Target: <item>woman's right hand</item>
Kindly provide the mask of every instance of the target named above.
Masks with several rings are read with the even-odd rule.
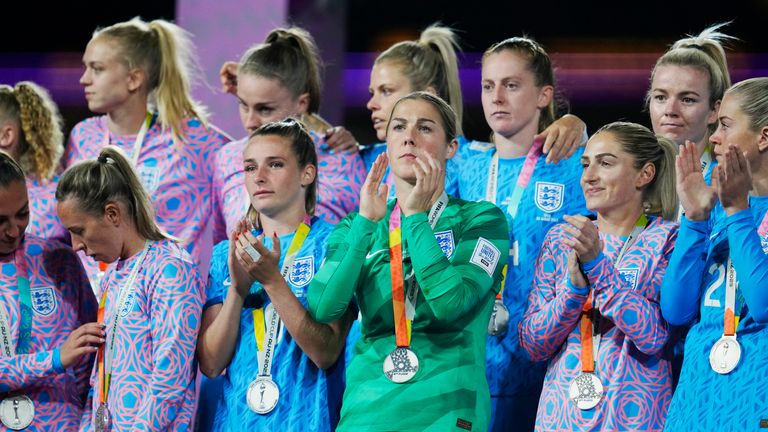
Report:
[[[386,153],[381,153],[377,157],[371,168],[361,189],[360,194],[360,215],[374,222],[381,220],[386,215],[386,206],[388,194],[388,185],[382,183],[388,163]]]
[[[575,250],[571,250],[568,257],[567,265],[571,284],[576,287],[582,288],[586,287],[588,283],[581,269],[581,266]]]
[[[681,145],[679,153],[676,157],[675,168],[676,166],[676,187],[679,199],[684,209],[686,218],[693,221],[702,221],[708,219],[710,212],[714,206],[716,198],[716,194],[715,190],[707,185],[704,180],[700,162],[694,142],[686,141],[685,145]]]
[[[246,231],[250,229],[247,221],[242,220],[237,223],[234,231],[231,236],[229,243],[228,260],[228,266],[231,284],[239,296],[243,299],[249,294],[250,287],[254,281],[253,278],[238,260],[236,255],[236,249],[238,236],[244,236]]]
[[[225,93],[229,93],[235,95],[237,91],[237,74],[239,65],[235,62],[231,61],[227,61],[221,66],[219,73],[222,91]]]
[[[62,367],[67,369],[75,365],[82,356],[94,353],[98,351],[98,346],[105,342],[105,333],[103,325],[96,322],[91,322],[83,325],[72,331],[60,349],[60,359]]]

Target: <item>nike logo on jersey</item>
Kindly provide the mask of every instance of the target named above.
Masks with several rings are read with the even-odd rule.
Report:
[[[366,256],[366,260],[370,259],[383,252],[385,252],[389,250],[387,249],[381,249],[376,251],[367,253]]]

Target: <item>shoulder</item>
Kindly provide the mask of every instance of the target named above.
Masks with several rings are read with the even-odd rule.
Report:
[[[505,217],[500,208],[493,204],[484,200],[476,201],[468,201],[458,198],[451,197],[449,201],[449,207],[452,207],[456,208],[463,219],[471,223],[478,217],[501,220],[506,221]]]
[[[186,278],[191,274],[197,275],[197,268],[188,252],[181,247],[178,243],[172,240],[165,239],[155,242],[155,246],[145,259],[150,261],[156,272],[160,274],[163,278],[170,279],[182,277]]]
[[[72,138],[79,137],[89,136],[95,133],[102,133],[105,126],[106,116],[93,116],[95,117],[90,117],[79,122],[72,128],[70,135]]]
[[[214,145],[218,147],[224,144],[232,141],[232,138],[227,134],[217,127],[209,123],[204,123],[200,120],[196,118],[189,118],[184,121],[183,130],[188,140],[201,144]]]

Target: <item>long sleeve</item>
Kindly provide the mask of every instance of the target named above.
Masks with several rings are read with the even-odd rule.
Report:
[[[94,393],[94,389],[95,388],[91,387],[88,392],[86,399],[85,405],[81,414],[80,426],[79,427],[79,432],[87,432],[93,430],[93,412],[92,410]]]
[[[139,408],[133,422],[132,430],[146,430],[159,431],[164,430],[173,423],[185,399],[185,395],[196,372],[194,368],[194,355],[202,310],[202,299],[201,286],[198,276],[192,271],[190,266],[178,266],[171,264],[166,264],[155,283],[155,289],[151,305],[151,327],[153,368],[148,378],[148,392],[142,395]]]
[[[406,240],[417,281],[431,310],[438,320],[449,322],[462,316],[477,305],[487,294],[490,289],[498,291],[502,268],[508,257],[509,244],[506,219],[498,208],[485,202],[462,207],[462,217],[467,225],[462,234],[457,240],[453,259],[449,260],[442,251],[428,222],[426,212],[411,215],[403,219],[403,235]],[[481,257],[487,252],[487,257]]]
[[[567,274],[567,268],[562,264],[568,260],[558,260],[557,255],[567,253],[560,243],[555,241],[556,232],[552,229],[543,242],[536,264],[534,278],[528,300],[528,307],[519,326],[519,334],[520,344],[533,361],[548,360],[559,351],[569,335],[577,324],[588,295],[588,290],[577,288],[571,285],[567,276],[563,279],[562,274]]]
[[[666,273],[662,283],[660,302],[662,313],[668,323],[674,325],[685,325],[691,323],[698,315],[702,281],[705,270],[707,251],[708,238],[710,230],[708,221],[690,221],[683,217],[675,246],[668,264]]]
[[[318,160],[317,193],[317,214],[321,215],[327,220],[335,223],[357,208],[359,204],[360,190],[367,174],[364,163],[358,152],[344,151],[332,151],[325,145],[324,138],[312,132],[316,145]]]
[[[359,280],[366,255],[369,250],[372,235],[377,226],[377,224],[357,214],[351,214],[339,223],[330,237],[325,262],[312,280],[307,296],[309,311],[316,320],[323,323],[327,323],[340,319],[343,315],[352,299]],[[389,253],[385,250],[378,253]]]
[[[611,260],[602,253],[592,262],[583,267],[593,288],[597,306],[602,315],[612,321],[641,352],[650,355],[655,355],[663,349],[669,337],[669,326],[663,318],[658,300],[658,293],[670,255],[675,243],[675,236],[673,232],[666,240],[656,265],[646,269],[642,269],[645,276],[651,278],[650,286],[645,295],[634,290],[631,284],[621,276]],[[645,285],[647,281],[637,280],[638,286]],[[645,262],[651,262],[650,257],[643,257]],[[643,249],[644,253],[649,249]]]
[[[28,354],[18,354],[11,357],[0,357],[0,392],[4,392],[13,391],[29,387],[48,384],[52,376],[64,372],[60,362],[59,349],[55,349],[46,351],[40,351]]]
[[[768,281],[768,257],[765,253],[758,235],[755,222],[749,208],[727,217],[726,224],[731,256],[736,272],[739,286],[749,309],[750,316],[759,323],[768,323],[768,295],[766,295],[766,281]]]

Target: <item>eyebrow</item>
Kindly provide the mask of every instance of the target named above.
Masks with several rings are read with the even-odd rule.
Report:
[[[277,160],[284,161],[287,159],[285,157],[279,156],[269,156],[265,158],[267,163],[273,161]],[[248,158],[243,160],[244,163],[248,162],[252,163],[256,163],[258,162],[254,159],[252,158]]]
[[[594,156],[594,159],[599,159],[607,157],[619,158],[617,156],[611,153],[601,153]],[[590,159],[589,156],[583,156],[582,155],[581,160],[588,160]]]

